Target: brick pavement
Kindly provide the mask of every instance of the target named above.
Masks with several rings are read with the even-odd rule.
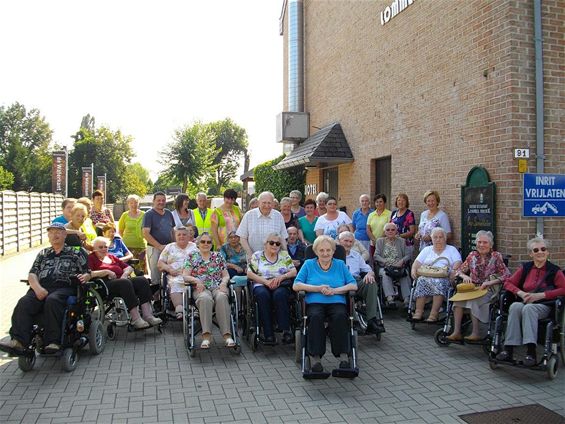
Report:
[[[169,323],[162,335],[152,329],[144,332],[131,333],[119,328],[117,340],[107,342],[105,351],[100,356],[92,356],[86,351],[82,356],[74,373],[62,372],[58,359],[38,358],[34,371],[23,374],[13,359],[0,356],[0,422],[5,423],[168,423],[179,422],[202,423],[300,423],[346,423],[367,422],[390,423],[462,423],[457,416],[465,413],[538,403],[565,416],[565,369],[561,369],[556,381],[548,381],[543,373],[506,367],[492,372],[480,347],[470,346],[437,347],[431,337],[436,327],[419,326],[414,332],[398,314],[386,315],[387,332],[380,343],[372,337],[360,337],[360,376],[353,381],[333,378],[323,381],[303,381],[291,347],[265,348],[253,354],[244,343],[242,355],[236,356],[215,345],[207,352],[200,352],[191,360],[184,350],[180,323]],[[0,327],[3,332],[8,324],[4,320]]]

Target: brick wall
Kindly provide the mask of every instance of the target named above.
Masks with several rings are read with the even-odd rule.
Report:
[[[535,220],[521,218],[522,179],[513,156],[513,148],[528,148],[535,152],[535,99],[533,25],[533,4],[530,0],[496,1],[471,0],[459,3],[448,0],[417,1],[382,27],[378,15],[391,1],[358,1],[354,2],[305,0],[305,92],[306,109],[311,115],[311,125],[321,127],[333,121],[340,122],[354,154],[355,163],[339,166],[339,202],[353,211],[362,192],[374,194],[375,181],[372,159],[392,155],[392,193],[406,192],[411,200],[411,208],[418,216],[424,208],[422,196],[427,189],[437,189],[441,195],[441,205],[449,215],[454,229],[456,246],[460,244],[460,188],[472,166],[484,165],[497,186],[497,244],[502,252],[513,254],[513,262],[526,259],[525,243],[535,232]],[[545,173],[565,173],[564,77],[563,30],[565,7],[562,0],[543,0],[545,88],[545,132],[546,156]],[[552,257],[563,266],[565,262],[565,223],[563,219],[545,219],[545,236],[552,242]],[[535,159],[530,159],[528,172],[535,172]],[[319,176],[309,175],[306,181],[319,180]]]

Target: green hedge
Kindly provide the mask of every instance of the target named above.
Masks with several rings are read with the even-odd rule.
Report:
[[[298,167],[281,170],[274,170],[272,167],[284,159],[284,154],[279,157],[256,166],[254,170],[255,191],[256,195],[264,191],[271,191],[279,201],[283,197],[288,196],[291,190],[295,190],[304,191],[305,181],[305,171],[303,167]]]

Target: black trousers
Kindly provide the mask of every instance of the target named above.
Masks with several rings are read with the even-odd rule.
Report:
[[[346,304],[338,303],[328,304],[314,303],[307,305],[308,326],[307,339],[308,354],[312,356],[324,356],[326,349],[326,337],[325,324],[326,320],[328,323],[332,354],[336,357],[343,353],[349,354],[350,350],[349,329],[348,313]]]
[[[151,300],[152,294],[148,280],[144,277],[135,277],[131,279],[119,278],[121,279],[104,280],[111,298],[118,297],[123,298],[128,310],[128,311],[137,306],[145,303]]]
[[[68,297],[76,294],[78,289],[70,287],[46,289],[49,293],[45,300],[40,300],[36,297],[35,292],[31,289],[19,300],[12,314],[12,326],[10,330],[11,337],[27,345],[31,342],[31,332],[33,325],[39,323],[40,318],[44,328],[44,345],[55,343],[60,344],[62,335],[62,323]]]

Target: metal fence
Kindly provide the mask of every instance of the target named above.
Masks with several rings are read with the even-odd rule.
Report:
[[[47,241],[46,228],[55,217],[61,214],[61,204],[64,199],[62,195],[47,193],[36,193],[5,191],[0,191],[0,256],[18,252],[43,244]]]

